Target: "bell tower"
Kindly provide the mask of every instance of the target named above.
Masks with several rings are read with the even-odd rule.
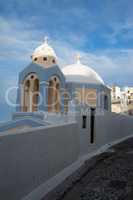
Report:
[[[35,49],[31,57],[32,58],[32,62],[35,63],[36,63],[46,68],[48,68],[56,64],[57,64],[57,57],[54,50],[48,43],[48,37],[44,37],[44,41],[43,42],[40,46]]]

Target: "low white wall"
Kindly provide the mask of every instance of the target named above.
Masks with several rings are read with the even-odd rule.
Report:
[[[16,200],[20,199],[50,178],[77,160],[79,155],[79,139],[76,122],[69,124],[57,126],[46,128],[35,128],[26,132],[19,132],[12,134],[6,133],[0,136],[0,199],[5,200],[10,200],[8,199]]]
[[[97,115],[95,121],[95,145],[98,147],[104,145],[104,144],[112,142],[123,137],[129,136],[129,135],[133,134],[133,117],[131,116],[119,114],[113,113],[106,111],[104,111],[104,113],[100,115]]]
[[[47,180],[63,170],[65,168],[78,160],[79,156],[84,156],[89,153],[98,150],[101,146],[119,139],[133,134],[133,117],[108,112],[107,110],[103,112],[99,113],[95,116],[94,144],[90,144],[90,114],[88,114],[86,124],[86,128],[82,129],[82,115],[77,115],[76,117],[77,123],[68,123],[60,125],[47,127],[38,128],[34,128],[27,131],[21,131],[14,133],[4,133],[0,135],[0,199],[5,200],[11,199],[16,200],[20,199],[25,196]]]
[[[133,117],[131,116],[113,113],[108,111],[97,111],[95,116],[94,127],[94,143],[92,144],[90,143],[91,133],[90,126],[91,122],[90,115],[90,111],[87,116],[86,127],[84,130],[82,127],[82,115],[78,115],[77,118],[76,117],[78,124],[77,122],[79,132],[80,144],[80,156],[82,156],[86,154],[97,150],[102,146],[106,144],[114,141],[121,138],[132,135],[133,133]]]

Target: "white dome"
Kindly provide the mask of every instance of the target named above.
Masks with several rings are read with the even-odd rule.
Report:
[[[69,82],[78,82],[82,83],[99,84],[104,84],[104,82],[100,76],[92,69],[87,66],[80,63],[80,61],[79,61],[75,64],[69,65],[63,68],[62,71],[66,78],[66,81]]]
[[[52,47],[50,47],[47,41],[47,37],[45,37],[43,44],[36,48],[33,53],[32,56],[35,57],[40,57],[47,56],[57,58],[56,54],[55,53],[55,52]]]

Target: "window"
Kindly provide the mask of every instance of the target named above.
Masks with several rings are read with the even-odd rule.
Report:
[[[22,92],[23,96],[22,109],[23,112],[33,112],[38,110],[39,93],[39,80],[36,74],[34,73],[35,74],[31,73],[33,74],[29,74],[26,78],[23,83],[23,94]]]
[[[55,63],[55,59],[53,59],[52,62]]]
[[[83,115],[85,116],[82,116],[82,128],[86,128],[86,126],[87,116]]]
[[[46,61],[47,61],[47,57],[44,57],[43,60]]]
[[[33,61],[37,61],[37,57],[33,59],[35,60]]]
[[[106,94],[104,97],[104,109],[107,110],[108,110],[108,96]]]
[[[32,79],[35,77],[32,75],[31,78]]]

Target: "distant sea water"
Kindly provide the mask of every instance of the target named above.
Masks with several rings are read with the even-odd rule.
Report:
[[[0,122],[2,122],[11,120],[12,113],[15,111],[15,108],[7,105],[6,103],[0,103]]]

